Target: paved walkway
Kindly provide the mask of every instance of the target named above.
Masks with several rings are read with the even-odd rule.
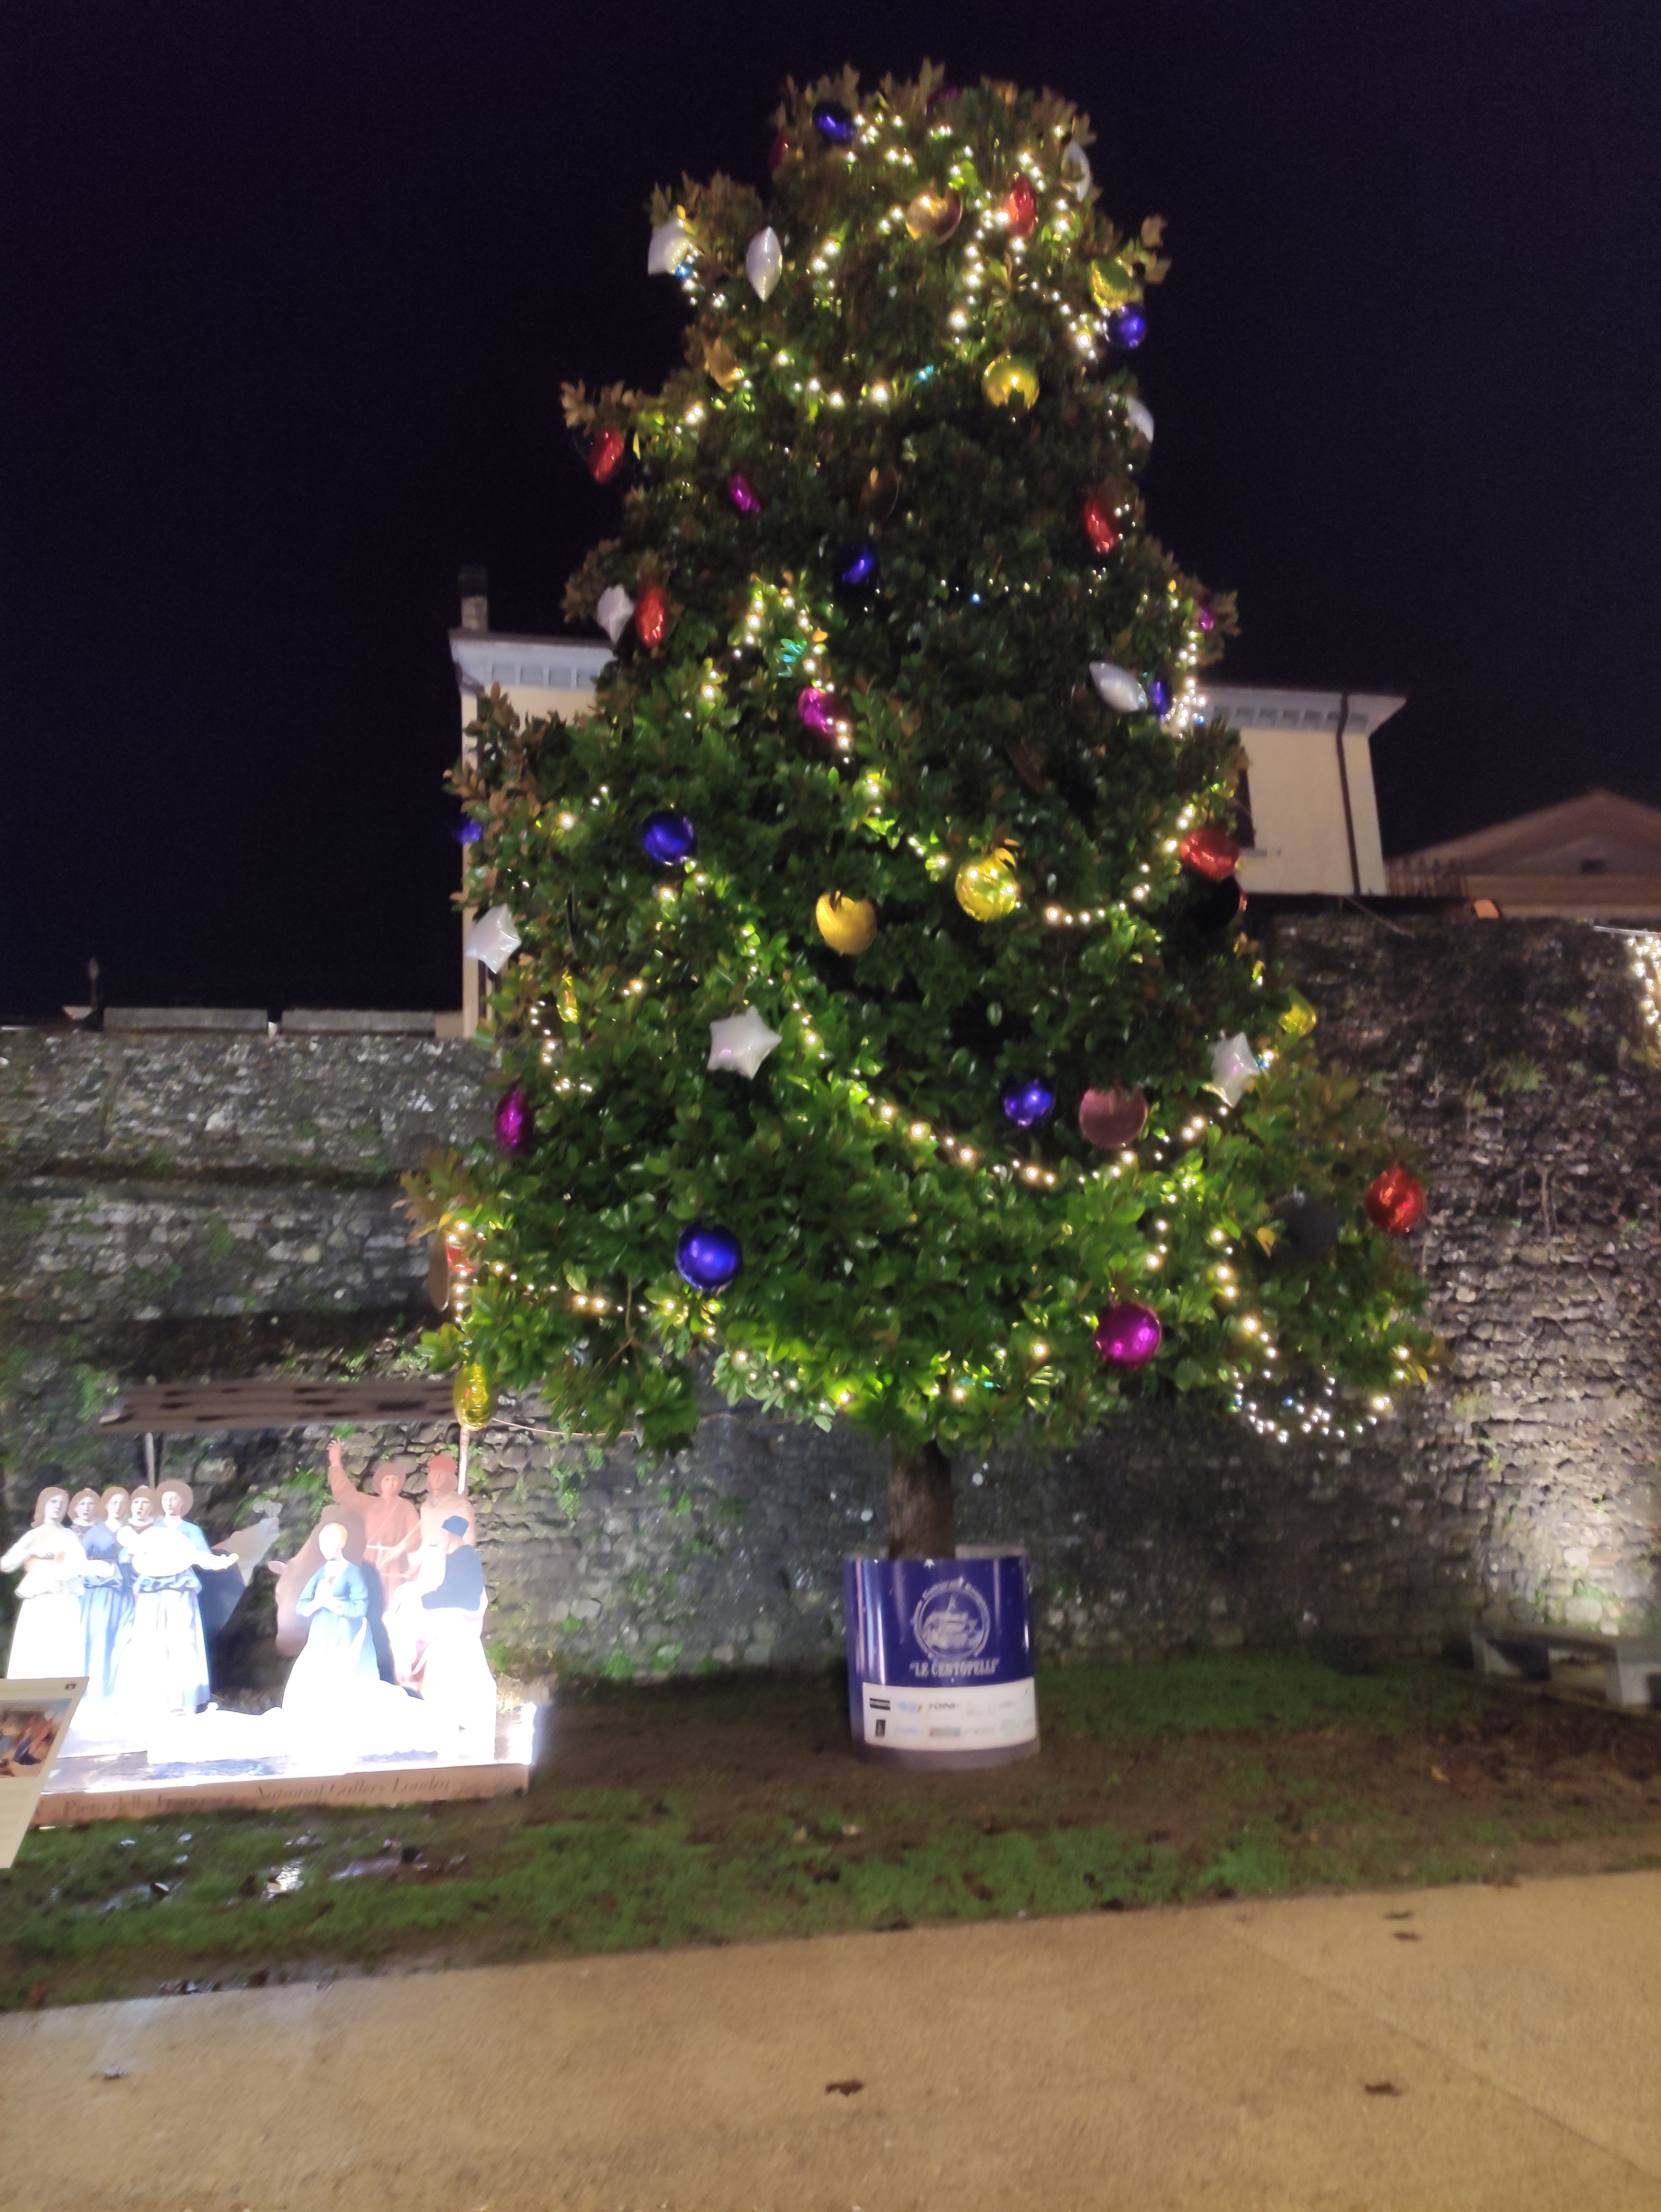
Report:
[[[1661,2212],[1661,1872],[1525,1885],[1248,1904],[655,1954],[64,2009],[0,2020],[0,2204],[5,2212]]]

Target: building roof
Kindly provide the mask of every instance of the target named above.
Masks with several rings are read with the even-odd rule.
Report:
[[[1472,874],[1661,876],[1661,810],[1595,787],[1580,796],[1401,857],[1402,864],[1445,865]]]
[[[601,671],[612,657],[609,645],[582,639],[521,635],[458,629],[450,631],[450,645],[459,684],[465,692],[482,694],[493,684],[592,693]]]
[[[1229,728],[1243,731],[1256,727],[1336,734],[1347,698],[1349,709],[1343,723],[1347,736],[1369,736],[1406,704],[1404,696],[1238,684],[1214,680],[1204,684],[1204,720],[1221,716]]]

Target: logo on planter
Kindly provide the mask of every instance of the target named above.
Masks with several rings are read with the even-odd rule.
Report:
[[[980,1592],[965,1578],[956,1578],[931,1586],[923,1595],[913,1611],[910,1627],[918,1644],[934,1662],[948,1663],[970,1662],[980,1656],[990,1638],[992,1626],[990,1608]]]

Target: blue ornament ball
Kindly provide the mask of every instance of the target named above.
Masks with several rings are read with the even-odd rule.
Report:
[[[1162,720],[1169,712],[1171,705],[1171,694],[1169,684],[1159,676],[1149,676],[1144,679],[1144,689],[1150,708]]]
[[[1041,1078],[1032,1078],[1010,1084],[1002,1093],[1002,1109],[1007,1118],[1018,1127],[1030,1128],[1047,1120],[1055,1109],[1056,1094],[1052,1087]]]
[[[700,1220],[684,1231],[676,1248],[676,1266],[682,1277],[695,1291],[712,1294],[726,1288],[735,1277],[743,1261],[740,1243],[731,1231],[717,1224]]]
[[[653,811],[641,826],[640,841],[642,849],[654,862],[666,866],[684,862],[697,851],[696,827],[689,817],[672,809]]]
[[[823,138],[833,145],[846,146],[851,143],[855,134],[854,119],[846,108],[836,102],[824,101],[815,108],[812,119],[814,126]]]
[[[865,589],[874,580],[878,567],[878,556],[875,546],[867,541],[858,545],[846,548],[837,556],[836,568],[838,585],[845,591],[856,592]]]
[[[483,836],[482,825],[471,817],[462,816],[453,826],[451,833],[457,844],[465,847],[478,842]]]
[[[1114,310],[1108,317],[1106,326],[1108,337],[1113,345],[1125,350],[1135,349],[1143,342],[1147,331],[1146,318],[1135,307],[1123,307]]]

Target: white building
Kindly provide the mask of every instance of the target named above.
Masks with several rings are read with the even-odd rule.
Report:
[[[1237,873],[1247,893],[1383,896],[1387,886],[1370,750],[1372,735],[1406,703],[1400,696],[1236,685],[1219,681],[1206,685],[1208,712],[1238,732],[1248,764],[1239,794],[1243,849]]]
[[[1239,732],[1248,763],[1240,793],[1243,842],[1238,876],[1247,892],[1381,896],[1387,889],[1370,753],[1371,735],[1405,703],[1402,697],[1215,684],[1207,687],[1208,710]],[[477,698],[497,685],[522,718],[556,713],[569,720],[592,708],[599,675],[611,656],[605,643],[492,633],[486,599],[480,587],[463,597],[461,627],[451,632],[451,648],[460,691],[463,730],[475,717]],[[482,985],[478,963],[464,959],[462,1013],[439,1018],[446,1032],[470,1035],[477,1024]]]

